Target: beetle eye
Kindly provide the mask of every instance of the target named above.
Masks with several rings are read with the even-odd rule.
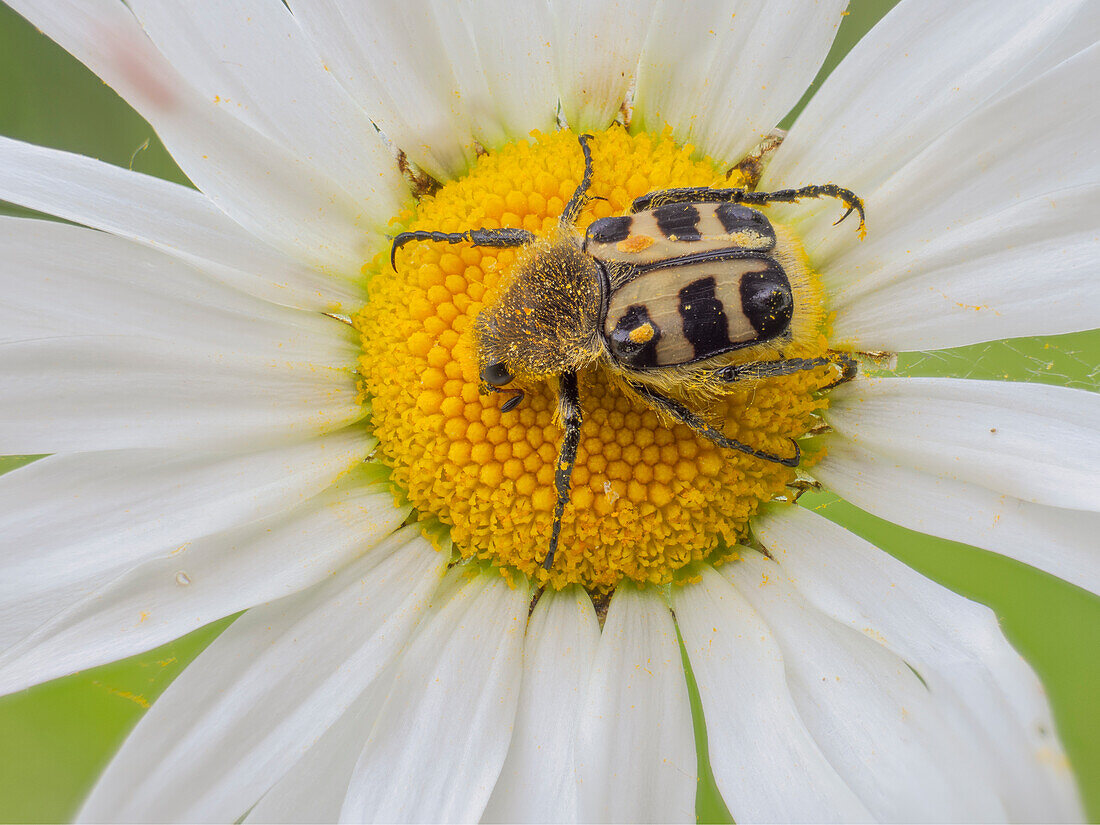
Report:
[[[481,379],[491,386],[499,387],[510,383],[514,377],[507,368],[504,362],[498,362],[483,369],[481,373]]]

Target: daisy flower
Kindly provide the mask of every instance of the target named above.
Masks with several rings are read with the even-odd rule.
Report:
[[[152,649],[205,624],[240,613],[144,715],[85,802],[82,820],[361,821],[694,820],[702,748],[735,820],[1068,820],[1084,816],[1041,686],[985,607],[951,592],[795,500],[800,489],[822,485],[868,512],[917,531],[995,551],[1098,593],[1100,404],[1095,393],[1039,384],[888,375],[889,355],[1097,327],[1100,287],[1095,271],[1100,184],[1095,108],[1082,104],[1100,68],[1096,3],[902,3],[848,55],[783,137],[773,131],[819,71],[845,9],[843,0],[757,4],[520,2],[363,4],[346,0],[5,0],[105,81],[148,120],[196,189],[7,138],[0,141],[0,198],[70,222],[4,217],[0,453],[52,455],[0,477],[4,542],[0,591],[0,690],[7,692]],[[769,354],[820,365],[726,387],[708,399],[674,383],[667,391],[746,449],[724,450],[687,418],[663,413],[597,363],[579,373],[582,422],[556,556],[549,561],[563,433],[557,382],[520,374],[505,394],[486,392],[479,326],[532,254],[516,245],[450,243],[441,233],[510,229],[513,238],[551,237],[580,187],[576,230],[625,213],[646,192],[686,187],[774,191],[833,183],[863,198],[866,236],[828,199],[761,205],[794,296],[789,341]],[[862,375],[836,388],[838,352],[856,358]],[[403,232],[424,233],[393,252],[389,239]],[[796,439],[801,467],[783,464]]]

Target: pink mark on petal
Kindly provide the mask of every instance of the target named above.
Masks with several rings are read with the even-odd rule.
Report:
[[[183,81],[162,55],[148,39],[133,32],[104,27],[101,31],[101,41],[105,59],[116,69],[121,88],[127,92],[126,97],[135,97],[142,103],[166,114],[181,107],[182,99],[176,90]]]

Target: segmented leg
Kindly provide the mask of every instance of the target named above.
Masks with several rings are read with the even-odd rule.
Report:
[[[477,246],[502,247],[521,247],[535,240],[535,234],[521,228],[503,228],[495,229],[481,228],[458,233],[447,233],[438,231],[418,230],[399,233],[393,239],[391,249],[391,267],[395,267],[395,257],[398,249],[408,243],[415,241],[433,241],[453,244],[467,242]],[[563,226],[573,226],[588,197],[587,193],[593,177],[593,161],[588,141],[592,139],[591,135],[585,134],[578,137],[584,158],[584,171],[581,181],[563,210],[560,221]]]
[[[646,385],[631,383],[631,388],[644,400],[656,409],[666,413],[687,426],[695,432],[721,447],[737,451],[760,459],[790,467],[796,467],[800,460],[800,448],[792,438],[791,443],[794,451],[792,457],[786,458],[752,448],[738,441],[729,438],[706,423],[703,419],[680,403],[663,395]]]
[[[398,249],[410,242],[427,240],[452,244],[469,242],[476,246],[504,247],[521,247],[535,240],[534,234],[522,228],[501,228],[497,229],[476,229],[458,233],[448,233],[422,230],[403,232],[393,238],[391,250],[391,267],[395,267],[395,257]]]
[[[566,372],[559,377],[559,399],[565,431],[555,470],[555,485],[557,496],[550,547],[542,563],[543,569],[551,570],[558,543],[562,519],[565,506],[568,502],[572,475],[579,443],[582,418],[576,372]]]
[[[630,209],[631,214],[665,204],[680,203],[742,203],[752,205],[763,205],[775,202],[790,203],[806,198],[834,197],[842,201],[848,210],[836,223],[838,224],[854,211],[858,213],[860,221],[859,230],[862,234],[865,230],[865,214],[862,200],[851,191],[833,184],[807,186],[796,189],[786,189],[773,192],[756,192],[743,189],[720,189],[705,187],[692,187],[671,189],[649,193],[636,199]]]
[[[588,198],[587,193],[590,187],[593,175],[593,161],[588,141],[592,139],[592,135],[586,134],[578,136],[584,158],[584,170],[581,182],[575,190],[569,201],[563,209],[560,219],[561,226],[571,227],[575,222],[580,212]]]
[[[858,363],[843,353],[834,353],[828,356],[805,359],[801,358],[753,362],[728,366],[713,370],[710,374],[715,380],[724,383],[735,383],[739,381],[759,379],[791,374],[814,369],[821,366],[836,365],[841,367],[841,374],[837,380],[820,389],[827,390],[854,378],[858,370]]]

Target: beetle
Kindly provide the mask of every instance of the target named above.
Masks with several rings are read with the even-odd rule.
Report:
[[[455,233],[425,230],[405,231],[392,238],[391,266],[399,248],[415,240],[522,249],[497,301],[480,312],[475,324],[482,393],[513,393],[500,409],[508,413],[523,401],[523,391],[508,385],[556,378],[558,382],[558,418],[564,430],[555,471],[556,504],[550,545],[541,566],[551,570],[579,443],[582,417],[577,378],[579,370],[602,365],[642,402],[721,447],[793,468],[800,462],[800,449],[792,438],[792,454],[783,456],[756,449],[726,436],[667,392],[679,387],[698,397],[718,397],[729,385],[832,365],[841,369],[838,379],[821,389],[829,389],[855,376],[857,363],[841,352],[813,358],[783,358],[783,348],[809,328],[802,293],[807,287],[804,274],[787,237],[753,206],[832,196],[848,207],[840,221],[857,211],[862,234],[866,219],[862,201],[852,192],[830,183],[769,192],[701,187],[660,190],[635,199],[626,215],[597,219],[582,236],[574,225],[588,198],[593,174],[590,135],[579,135],[585,170],[554,231],[542,239],[521,228],[484,228]]]

